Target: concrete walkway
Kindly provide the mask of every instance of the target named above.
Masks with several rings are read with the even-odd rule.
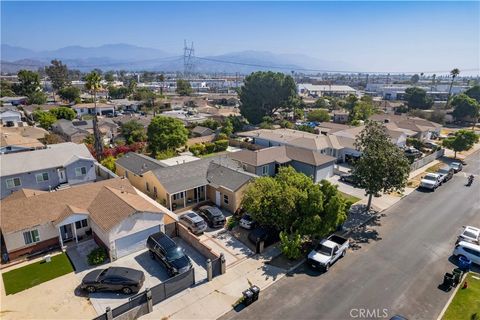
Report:
[[[242,291],[246,290],[250,285],[249,283],[257,285],[263,290],[280,279],[285,275],[286,270],[266,264],[264,263],[269,261],[275,256],[279,254],[278,248],[273,247],[264,254],[255,256],[245,260],[228,269],[227,273],[215,278],[210,282],[188,289],[177,295],[155,306],[153,312],[140,318],[143,319],[216,319],[231,310],[233,305],[242,295]]]

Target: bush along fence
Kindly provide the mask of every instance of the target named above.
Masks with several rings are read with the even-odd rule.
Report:
[[[188,271],[175,276],[130,298],[129,301],[113,309],[107,307],[106,312],[93,319],[95,320],[132,320],[149,313],[153,311],[153,306],[182,291],[195,285],[195,274],[194,267]],[[191,233],[183,226],[176,222],[165,225],[165,233],[171,237],[179,237],[189,244],[206,257],[207,281],[211,281],[215,277],[225,273],[226,271],[226,261],[223,253],[218,255],[209,247],[201,242],[200,239]]]

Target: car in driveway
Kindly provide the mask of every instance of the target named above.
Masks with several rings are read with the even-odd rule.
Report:
[[[239,226],[245,229],[249,230],[255,227],[255,223],[252,217],[248,214],[244,214],[240,220],[239,222]]]
[[[457,172],[462,171],[463,167],[462,163],[458,162],[452,162],[450,165],[451,168],[453,168],[455,173],[459,173]]]
[[[205,220],[210,228],[213,228],[222,227],[225,225],[226,219],[222,212],[219,208],[212,206],[207,205],[199,208],[198,212],[201,217]]]
[[[454,173],[454,169],[448,166],[443,166],[445,167],[440,168],[436,173],[440,175],[441,181],[441,183],[447,182],[448,181],[453,177]]]
[[[421,179],[420,186],[423,189],[428,189],[433,191],[440,186],[441,182],[441,177],[439,174],[433,173],[428,173]]]
[[[185,253],[184,249],[178,246],[172,239],[162,232],[158,232],[149,236],[147,240],[147,247],[152,258],[155,258],[163,264],[170,277],[187,271],[193,267],[189,257]]]
[[[195,234],[200,234],[204,232],[206,230],[207,226],[206,221],[196,213],[193,211],[187,211],[186,213],[182,214],[179,218],[179,222],[183,225],[191,232]]]
[[[464,241],[460,241],[455,247],[453,254],[455,257],[459,258],[463,256],[464,257],[468,259],[474,263],[478,265],[480,265],[480,245]]]
[[[480,245],[480,228],[478,228],[470,226],[465,226],[462,232],[458,237],[457,244],[458,242],[463,241],[470,242],[475,244]]]
[[[342,174],[339,179],[340,181],[345,182],[351,184],[355,186],[357,183],[355,177],[351,174]]]
[[[254,229],[249,233],[248,238],[252,243],[256,244],[262,241],[264,242],[265,247],[274,243],[278,241],[279,239],[279,233],[275,228],[269,227],[261,226]]]
[[[145,276],[143,272],[138,270],[122,267],[111,267],[104,269],[97,269],[90,272],[83,278],[81,288],[91,293],[98,291],[120,291],[125,294],[137,293],[141,288],[145,280]]]

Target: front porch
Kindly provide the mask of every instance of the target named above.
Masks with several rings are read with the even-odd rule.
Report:
[[[171,194],[167,193],[167,206],[170,210],[175,212],[182,211],[193,208],[200,203],[207,200],[206,189],[206,185],[201,186],[197,187],[191,189]]]
[[[88,217],[88,213],[74,213],[76,214],[71,214],[55,225],[58,229],[60,246],[63,250],[69,242],[72,243],[77,244],[81,241],[92,237],[92,232],[89,221]]]

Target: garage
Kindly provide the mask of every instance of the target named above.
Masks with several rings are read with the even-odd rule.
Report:
[[[115,240],[115,244],[116,256],[117,259],[140,250],[144,249],[146,245],[146,241],[149,235],[161,231],[160,225],[158,225],[153,227],[137,232]]]

